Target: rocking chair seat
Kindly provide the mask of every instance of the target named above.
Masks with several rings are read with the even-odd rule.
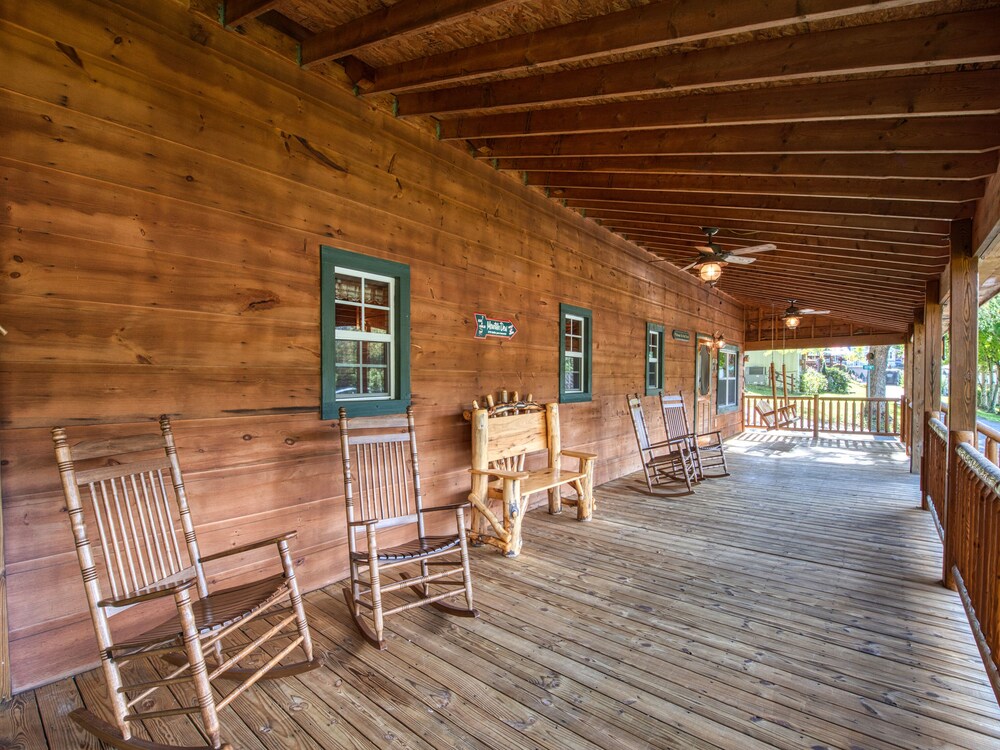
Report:
[[[257,610],[270,604],[288,593],[283,574],[280,573],[251,583],[214,592],[207,597],[193,602],[192,609],[199,632],[203,634],[225,627],[246,617]],[[116,643],[112,649],[117,652],[143,648],[157,644],[175,642],[182,645],[182,628],[179,617],[175,615],[135,637]]]
[[[377,559],[383,561],[396,561],[418,559],[453,548],[461,543],[458,534],[449,536],[437,536],[419,537],[401,545],[379,550],[377,554]],[[363,563],[368,560],[367,552],[362,551],[352,553],[352,559]]]

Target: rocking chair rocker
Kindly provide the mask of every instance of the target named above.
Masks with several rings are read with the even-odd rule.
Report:
[[[411,405],[404,416],[365,417],[349,419],[343,406],[339,411],[351,586],[344,588],[344,596],[356,624],[365,639],[381,651],[387,647],[384,635],[384,617],[418,606],[430,605],[448,614],[465,617],[479,617],[474,605],[464,512],[469,502],[423,508],[413,413]],[[447,511],[455,513],[456,532],[430,537],[425,532],[425,514]],[[384,548],[379,543],[379,533],[404,525],[416,526],[416,538]],[[387,609],[382,601],[383,594],[398,592],[409,588],[418,598]],[[413,563],[419,564],[419,576],[400,571],[396,581],[383,580],[382,571]],[[466,607],[460,607],[443,600],[464,595]],[[358,536],[366,538],[367,550],[358,549]],[[432,585],[440,590],[432,594]]]
[[[71,712],[72,719],[103,742],[125,750],[164,750],[178,746],[150,742],[134,735],[130,723],[180,714],[200,713],[207,746],[216,750],[233,747],[221,739],[218,712],[260,679],[284,677],[318,667],[301,598],[297,586],[288,543],[294,531],[204,557],[200,554],[168,418],[160,417],[160,433],[80,442],[70,447],[63,427],[51,431],[83,580],[100,651],[101,662],[116,726],[81,708]],[[209,562],[275,544],[283,571],[259,580],[210,593],[203,565]],[[136,636],[114,640],[110,618],[123,610],[172,597],[177,613]],[[192,684],[198,705],[159,711],[138,711],[145,699],[157,689],[184,682]],[[158,655],[174,667],[165,678],[125,684],[122,667],[131,661]],[[236,680],[242,683],[217,702],[211,685],[214,679]],[[280,663],[298,647],[303,658],[290,664]],[[241,638],[224,648],[222,640],[238,632]],[[264,665],[240,665],[251,654]],[[100,543],[92,547],[89,536],[96,527]],[[253,621],[259,626],[253,635],[242,629]],[[96,466],[80,470],[78,463],[99,460]],[[97,546],[104,565],[94,561]]]

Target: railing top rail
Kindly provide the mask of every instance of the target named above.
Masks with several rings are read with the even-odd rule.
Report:
[[[977,431],[991,440],[998,442],[1000,442],[1000,430],[997,429],[980,420],[977,420]]]
[[[1000,496],[1000,468],[994,464],[975,447],[968,443],[962,441],[957,448],[957,455],[984,484],[996,494]]]
[[[946,443],[948,442],[949,436],[948,429],[944,422],[936,418],[930,418],[928,423],[932,431]]]

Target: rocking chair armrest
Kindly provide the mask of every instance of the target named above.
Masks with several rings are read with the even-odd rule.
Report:
[[[492,476],[507,480],[522,480],[530,477],[530,472],[514,472],[490,469],[486,470],[481,470],[470,467],[469,472],[474,475],[485,476]]]
[[[178,592],[196,586],[197,580],[192,577],[170,582],[155,584],[138,589],[126,596],[106,598],[98,602],[98,606],[119,608],[142,602],[173,595]]]
[[[572,450],[564,450],[566,449],[560,451],[560,455],[572,458],[577,458],[583,460],[593,460],[598,458],[598,454]]]
[[[349,522],[348,527],[371,527],[379,523],[379,519],[376,518],[374,519],[361,520]]]
[[[471,507],[471,502],[461,502],[439,506],[430,507],[421,509],[419,513],[426,513],[442,511],[453,511],[461,509],[465,509]]]
[[[296,537],[297,531],[287,531],[282,534],[248,543],[228,550],[201,557],[199,562],[204,563],[235,555],[255,549],[286,541]]]

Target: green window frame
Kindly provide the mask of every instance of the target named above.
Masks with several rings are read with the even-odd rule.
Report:
[[[323,419],[338,419],[340,406],[344,406],[351,417],[403,413],[411,400],[410,373],[410,270],[408,265],[321,245],[321,415]],[[343,325],[352,316],[356,322],[352,325]]]
[[[739,408],[739,349],[733,346],[724,346],[719,349],[717,356],[717,414],[733,412]]]
[[[591,310],[563,303],[560,305],[559,388],[559,399],[561,403],[583,402],[592,401],[592,315]]]
[[[662,394],[664,383],[664,352],[665,330],[663,325],[647,321],[646,328],[645,373],[645,395],[649,396]]]

